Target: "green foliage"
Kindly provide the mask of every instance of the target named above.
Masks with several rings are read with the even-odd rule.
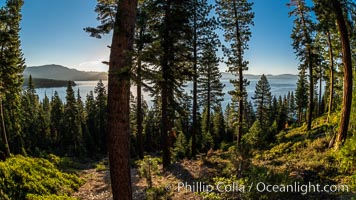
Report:
[[[107,159],[103,159],[103,160],[95,164],[94,166],[97,172],[98,171],[104,171],[108,170],[108,161]]]
[[[243,133],[244,120],[243,120],[245,111],[244,108],[244,101],[247,96],[246,87],[248,85],[248,81],[243,76],[244,71],[248,70],[248,61],[244,60],[244,53],[248,48],[248,42],[251,36],[251,32],[250,28],[253,24],[254,13],[252,10],[253,3],[243,0],[219,0],[215,2],[217,3],[216,11],[219,17],[220,24],[224,31],[225,44],[222,49],[227,58],[225,62],[228,67],[228,71],[235,75],[236,79],[230,81],[234,86],[236,88],[228,93],[232,96],[232,110],[234,114],[238,119],[236,124],[238,128],[238,142],[241,138]]]
[[[337,159],[339,163],[340,167],[341,168],[339,168],[341,172],[355,172],[356,170],[356,137],[354,134],[352,137],[348,138],[343,146],[337,154]]]
[[[152,188],[152,176],[158,174],[159,172],[159,165],[161,162],[162,161],[158,158],[154,158],[150,156],[145,156],[143,160],[139,160],[137,163],[140,177],[146,179],[146,182],[148,186],[148,188]]]
[[[8,199],[45,199],[51,197],[59,199],[65,199],[65,196],[71,193],[79,188],[83,181],[73,174],[64,173],[57,169],[57,167],[52,163],[45,159],[39,158],[34,158],[19,156],[8,158],[5,162],[0,162],[0,192],[1,198]],[[52,156],[55,160],[59,160],[53,156]]]
[[[174,145],[173,152],[174,157],[179,160],[180,159],[182,159],[189,155],[190,155],[190,147],[186,138],[183,132],[179,132]]]
[[[266,76],[263,74],[260,79],[256,84],[254,96],[252,98],[254,101],[256,108],[256,116],[259,121],[261,124],[263,129],[266,129],[271,123],[272,122],[270,118],[270,107],[272,99],[271,90],[269,83]]]
[[[12,153],[19,153],[26,154],[24,146],[21,124],[21,98],[20,98],[23,80],[22,74],[25,67],[25,63],[21,47],[20,34],[21,11],[23,4],[23,0],[6,0],[4,6],[0,8],[0,42],[1,46],[0,53],[0,98],[2,98],[2,104],[4,112],[4,121],[6,129],[7,129],[9,145]]]
[[[32,77],[35,88],[51,88],[62,87],[66,87],[68,83],[68,81],[62,80],[47,79],[41,78],[33,78]],[[24,87],[28,87],[29,83],[29,79],[25,77],[23,85]],[[71,81],[73,86],[76,86],[76,83],[73,81]]]
[[[262,149],[266,147],[268,145],[267,141],[268,136],[268,132],[263,129],[259,120],[256,120],[252,126],[249,131],[243,138],[247,143],[249,145],[254,148],[258,149]]]
[[[75,96],[75,94],[72,87],[71,82],[68,82],[66,93],[66,103],[64,107],[64,111],[63,115],[64,115],[62,127],[63,131],[60,138],[61,149],[65,151],[61,153],[64,153],[78,156],[83,154],[83,142],[82,144],[83,135],[79,112],[79,110]]]
[[[71,197],[64,195],[40,195],[30,194],[26,196],[26,200],[77,200],[79,199]]]
[[[227,141],[227,139],[225,131],[225,125],[223,113],[221,106],[222,105],[217,105],[219,106],[216,106],[214,110],[215,110],[213,117],[213,122],[212,135],[214,142],[214,149],[218,149],[222,141]]]

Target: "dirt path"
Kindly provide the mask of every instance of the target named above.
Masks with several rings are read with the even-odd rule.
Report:
[[[197,180],[204,175],[205,167],[201,165],[201,161],[197,160],[193,161],[189,160],[185,160],[183,161],[172,165],[169,171],[163,172],[158,175],[152,176],[153,182],[153,187],[162,188],[166,189],[167,185],[171,186],[171,191],[165,191],[169,195],[171,200],[181,200],[186,199],[197,200],[202,199],[193,192],[185,191],[177,192],[176,187],[179,182],[183,182],[192,183]],[[112,200],[112,196],[110,184],[110,176],[108,170],[99,171],[95,169],[89,169],[81,171],[80,177],[86,180],[86,182],[78,191],[73,194],[73,198],[74,197],[85,200]],[[134,167],[131,171],[131,176],[133,188],[133,199],[138,200],[142,200],[146,198],[145,193],[147,186],[146,181],[139,177],[137,169]]]

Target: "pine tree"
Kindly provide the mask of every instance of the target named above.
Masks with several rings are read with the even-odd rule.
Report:
[[[192,57],[193,65],[193,97],[192,120],[192,155],[194,156],[196,152],[196,135],[198,131],[197,127],[197,113],[199,109],[198,102],[198,79],[200,74],[199,66],[203,64],[205,58],[201,54],[204,50],[209,42],[206,38],[216,38],[213,42],[215,43],[212,45],[217,45],[216,42],[217,40],[216,34],[213,32],[216,27],[216,22],[214,18],[209,18],[209,14],[213,7],[208,4],[207,0],[192,0],[192,8],[191,23],[193,34],[192,40],[192,44],[193,58]]]
[[[278,113],[278,101],[276,97],[277,96],[273,96],[271,103],[270,116],[270,120],[272,123],[276,120]]]
[[[107,97],[106,88],[102,81],[100,79],[94,90],[95,96],[96,94],[95,101],[96,112],[95,117],[95,136],[94,138],[98,145],[99,149],[102,154],[106,154],[107,150],[106,146],[107,132],[107,112],[108,114],[107,107]]]
[[[150,62],[150,57],[148,49],[151,44],[152,40],[152,36],[150,32],[149,27],[148,20],[150,16],[148,12],[148,3],[144,1],[139,1],[138,4],[136,23],[135,39],[134,46],[134,56],[133,58],[135,62],[132,69],[133,73],[131,74],[133,80],[136,85],[137,96],[136,101],[137,112],[136,113],[137,139],[138,153],[140,158],[143,159],[143,154],[144,150],[143,145],[143,115],[144,115],[142,106],[144,101],[142,97],[142,88],[150,89],[150,87],[144,83],[144,80],[149,78],[152,76],[149,67],[145,63]]]
[[[246,104],[245,109],[246,107],[245,116],[245,120],[247,127],[247,129],[250,129],[256,119],[256,116],[253,105],[251,101],[247,102],[247,101],[246,99],[245,103],[246,101],[245,106]]]
[[[132,200],[132,195],[130,169],[130,155],[129,148],[130,144],[129,139],[130,137],[129,132],[130,120],[129,116],[130,90],[130,79],[129,75],[132,64],[132,58],[130,54],[133,50],[135,22],[136,18],[137,2],[136,0],[130,1],[127,0],[117,1],[117,9],[115,19],[111,49],[109,67],[108,96],[108,147],[110,166],[111,183],[114,200],[122,199],[125,200]]]
[[[289,101],[289,112],[290,110],[289,115],[289,120],[294,121],[295,119],[296,114],[295,110],[296,112],[296,108],[295,101],[294,92],[291,92],[290,98]]]
[[[216,56],[216,51],[215,46],[219,43],[214,37],[210,42],[205,45],[205,49],[203,49],[201,62],[199,68],[200,75],[198,81],[198,93],[200,102],[200,105],[204,107],[206,114],[206,120],[202,122],[204,127],[208,127],[212,120],[210,114],[215,106],[218,106],[223,99],[222,96],[225,94],[222,92],[224,85],[220,82],[221,74],[218,67],[219,63],[219,59]],[[208,132],[211,133],[211,131],[207,128],[201,130],[206,133]]]
[[[87,130],[86,117],[87,114],[85,113],[84,104],[81,97],[80,93],[80,89],[78,87],[77,94],[76,104],[77,106],[77,114],[78,124],[80,127],[81,132],[80,139],[81,142],[84,143],[84,135],[86,135]],[[82,155],[85,151],[85,148],[83,144],[80,144],[80,151]]]
[[[309,12],[312,10],[306,5],[305,0],[291,0],[291,4],[288,5],[296,8],[290,12],[290,16],[294,15],[295,17],[294,23],[295,25],[291,36],[293,40],[293,47],[295,50],[297,56],[301,62],[300,69],[304,71],[308,68],[309,76],[309,94],[308,109],[307,126],[307,130],[311,129],[312,115],[314,108],[314,79],[313,74],[315,66],[315,47],[313,39],[314,28],[314,24],[312,21]]]
[[[200,147],[203,152],[207,152],[209,149],[214,147],[214,143],[212,135],[212,127],[213,127],[211,119],[210,121],[211,116],[211,112],[206,106],[203,111],[202,119],[202,123],[201,128],[202,129],[200,138],[198,137],[199,140],[201,144],[201,147]]]
[[[346,4],[348,1],[344,2],[339,0],[336,0],[331,2],[327,2],[328,5],[325,4],[325,6],[332,10],[336,17],[336,21],[338,29],[340,35],[340,39],[342,47],[342,56],[344,76],[343,91],[343,97],[341,113],[340,127],[337,134],[336,143],[335,147],[337,148],[344,143],[347,137],[347,133],[350,119],[351,108],[352,102],[352,89],[353,85],[352,77],[353,79],[352,72],[352,61],[350,45],[350,39],[348,34],[347,25],[347,19],[345,19],[345,9],[347,13],[349,11]]]
[[[226,141],[225,124],[223,113],[221,105],[217,105],[214,109],[213,122],[213,127],[212,134],[214,142],[214,147],[215,149],[219,148],[222,141]]]
[[[226,137],[226,141],[228,142],[232,142],[234,137],[234,128],[233,124],[235,120],[234,119],[232,108],[230,105],[230,103],[228,103],[225,109],[224,113],[224,117],[225,125],[226,129],[225,130],[227,139]]]
[[[43,102],[39,108],[38,106],[38,115],[35,122],[36,124],[36,130],[35,128],[36,134],[36,139],[37,143],[35,147],[35,153],[40,153],[36,150],[42,151],[46,151],[48,152],[53,150],[51,145],[50,128],[50,119],[49,110],[45,110],[44,107]]]
[[[150,2],[151,28],[154,39],[155,48],[150,49],[151,53],[156,59],[151,61],[152,65],[156,66],[156,71],[155,78],[152,82],[154,86],[154,94],[160,96],[161,110],[161,126],[163,158],[163,167],[166,168],[170,165],[170,159],[171,155],[170,150],[171,139],[170,136],[176,116],[176,112],[180,109],[180,104],[183,95],[182,88],[184,81],[187,80],[191,73],[188,67],[190,63],[190,54],[189,47],[191,39],[191,28],[189,25],[190,10],[191,6],[190,1],[186,0],[169,0],[167,1],[159,0]]]
[[[63,125],[62,127],[64,115],[64,110],[63,103],[59,96],[57,91],[55,91],[53,97],[52,95],[51,103],[50,122],[51,132],[51,136],[52,146],[58,148],[60,145],[60,140],[62,136],[61,134],[63,133]],[[56,149],[57,151],[60,149]]]
[[[262,127],[265,128],[269,126],[270,124],[269,113],[270,115],[270,107],[272,98],[270,90],[271,90],[269,83],[266,76],[263,74],[257,84],[256,84],[254,97],[251,97],[254,101],[256,109],[256,116],[259,121],[260,122]]]
[[[306,78],[305,73],[302,69],[299,74],[299,78],[297,84],[297,88],[295,94],[296,92],[295,98],[298,116],[297,118],[299,123],[303,122],[302,121],[302,117],[308,101],[307,82]]]
[[[276,121],[277,123],[277,132],[278,132],[284,129],[287,121],[288,115],[287,117],[287,112],[286,97],[282,98],[283,97],[279,96],[278,101],[278,112]]]
[[[249,41],[251,34],[250,30],[250,26],[253,25],[253,21],[254,13],[250,10],[252,10],[252,3],[250,3],[245,0],[217,0],[217,8],[216,10],[219,15],[221,25],[224,30],[224,34],[225,40],[229,46],[223,48],[224,54],[227,58],[226,64],[227,64],[229,68],[229,72],[233,73],[234,75],[238,76],[237,80],[232,80],[231,83],[237,88],[233,91],[230,91],[230,95],[232,95],[234,101],[235,99],[238,103],[239,110],[237,126],[238,124],[238,144],[240,144],[243,132],[243,115],[244,107],[243,102],[244,98],[247,94],[245,88],[247,84],[247,80],[243,77],[243,71],[247,70],[247,66],[248,62],[243,59],[244,52],[248,47],[247,42]]]
[[[94,94],[92,90],[87,94],[86,98],[85,105],[86,118],[87,130],[83,136],[85,141],[88,152],[101,152],[99,145],[97,144],[100,139],[99,138],[97,133],[96,132],[97,129],[96,124],[96,120],[97,113],[96,102],[94,98]]]
[[[10,157],[11,153],[10,152],[10,148],[9,146],[7,133],[6,128],[4,116],[3,105],[3,96],[0,92],[0,109],[1,123],[1,134],[4,145],[5,157],[6,158]],[[0,86],[0,91],[3,89],[1,85]]]
[[[66,103],[64,107],[62,130],[63,131],[60,139],[61,143],[61,147],[65,151],[61,153],[68,153],[76,155],[74,156],[79,156],[82,152],[82,129],[81,124],[79,120],[79,114],[78,107],[74,92],[70,81],[68,81],[68,85],[66,91]]]
[[[32,79],[32,76],[30,75],[28,80],[28,85],[22,96],[21,102],[22,104],[22,122],[21,124],[23,132],[23,136],[25,140],[26,148],[28,151],[33,153],[35,149],[38,145],[39,140],[42,139],[37,135],[39,134],[38,121],[40,107],[38,95],[36,94],[35,87],[34,83]]]
[[[21,153],[25,154],[24,149],[24,144],[21,126],[21,113],[20,109],[21,104],[21,100],[20,96],[22,88],[23,79],[22,74],[25,67],[24,60],[21,48],[20,35],[19,37],[20,27],[20,22],[22,17],[21,10],[23,4],[23,0],[7,0],[4,7],[0,8],[0,35],[1,33],[0,42],[0,82],[2,98],[3,117],[4,121],[3,125],[6,129],[6,133],[10,133],[7,138],[9,143],[7,146],[11,146],[13,153]]]

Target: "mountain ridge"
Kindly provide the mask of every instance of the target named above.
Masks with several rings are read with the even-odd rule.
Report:
[[[86,81],[103,80],[107,80],[109,75],[105,72],[90,72],[80,71],[76,69],[66,67],[61,65],[52,64],[50,65],[34,66],[28,67],[25,69],[23,74],[25,77],[30,75],[34,78],[45,79],[62,80],[69,81],[67,80],[74,81]]]
[[[23,75],[26,76],[32,75],[33,78],[44,79],[61,80],[66,81],[70,80],[71,81],[85,81],[108,80],[108,72],[82,71],[73,68],[69,68],[61,65],[53,64],[49,65],[35,66],[27,67],[24,71]],[[267,74],[267,79],[288,79],[292,78],[294,79],[298,77],[298,75],[290,74],[281,74],[277,75]],[[222,79],[236,79],[236,77],[229,72],[221,72],[222,76],[221,80]],[[244,74],[245,78],[250,79],[259,79],[262,75],[250,74]]]

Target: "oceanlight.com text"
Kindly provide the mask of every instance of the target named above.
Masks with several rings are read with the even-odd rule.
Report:
[[[324,184],[326,185],[319,184],[315,184],[310,182],[306,184],[303,184],[299,182],[295,182],[291,184],[276,184],[276,185],[264,183],[265,182],[252,183],[248,185],[244,185],[240,183],[235,182],[227,184],[223,182],[221,182],[214,184],[209,184],[202,182],[190,182],[192,183],[184,182],[178,182],[180,183],[166,185],[166,190],[177,192],[203,192],[208,193],[212,192],[223,193],[238,193],[255,192],[280,193],[298,193],[304,195],[310,193],[327,193],[350,192],[348,185],[332,185]]]

